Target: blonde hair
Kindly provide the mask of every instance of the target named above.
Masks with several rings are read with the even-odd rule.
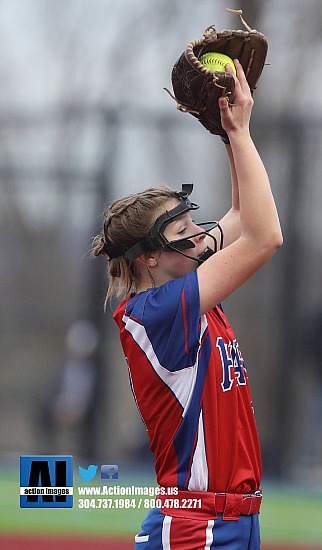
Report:
[[[103,216],[103,227],[101,233],[94,238],[92,249],[92,256],[98,256],[104,252],[104,246],[106,242],[110,243],[115,246],[130,246],[144,239],[149,235],[157,217],[159,216],[166,202],[172,198],[177,198],[176,193],[167,186],[163,185],[158,187],[149,188],[142,192],[117,200],[113,202],[105,208]],[[138,269],[135,261],[131,262],[124,256],[110,259],[108,263],[108,273],[109,281],[107,293],[105,299],[105,306],[110,298],[115,294],[118,297],[123,296],[134,290],[138,275]]]

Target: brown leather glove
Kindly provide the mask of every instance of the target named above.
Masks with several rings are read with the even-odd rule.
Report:
[[[215,72],[207,69],[199,60],[202,55],[209,52],[223,53],[233,59],[238,59],[242,66],[252,93],[255,89],[265,63],[268,47],[267,37],[257,31],[250,28],[241,16],[241,10],[227,10],[238,14],[248,30],[223,30],[217,33],[213,24],[204,31],[203,38],[190,43],[175,64],[172,70],[171,80],[174,94],[164,88],[177,103],[177,109],[183,112],[187,112],[195,116],[210,133],[220,135],[225,143],[229,143],[228,137],[221,124],[221,119],[218,101],[219,97],[226,97],[228,102],[233,104],[235,88],[234,76],[226,72]]]

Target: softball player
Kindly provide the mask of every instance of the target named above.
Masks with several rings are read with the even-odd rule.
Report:
[[[235,104],[230,107],[225,99],[220,100],[222,124],[230,139],[230,145],[226,145],[232,175],[232,207],[220,222],[206,228],[194,222],[190,213],[199,207],[190,201],[191,185],[183,185],[181,191],[175,192],[167,187],[152,188],[113,203],[106,211],[102,233],[94,240],[93,255],[103,254],[109,262],[109,286],[106,298],[126,292],[126,296],[115,311],[114,318],[119,327],[121,341],[128,364],[131,387],[138,408],[146,427],[156,461],[155,466],[158,484],[162,490],[158,507],[149,512],[135,541],[135,550],[194,550],[221,548],[236,550],[257,550],[260,545],[258,515],[260,504],[261,457],[247,374],[241,351],[233,331],[219,304],[253,275],[273,254],[282,243],[282,234],[266,171],[249,134],[249,123],[253,101],[240,63],[235,62],[237,70]]]

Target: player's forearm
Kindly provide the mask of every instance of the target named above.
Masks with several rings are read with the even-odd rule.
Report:
[[[229,161],[230,172],[231,178],[232,194],[232,198],[231,207],[224,217],[220,219],[220,224],[223,230],[224,238],[223,245],[224,247],[228,246],[238,238],[240,237],[240,221],[239,202],[239,198],[238,181],[232,151],[230,145],[225,145],[226,150]]]
[[[239,204],[239,197],[238,180],[235,166],[233,154],[232,149],[230,145],[225,145],[226,150],[229,162],[232,190],[232,210],[239,210],[240,205]]]
[[[232,151],[238,183],[240,211],[241,236],[253,240],[257,246],[280,246],[282,239],[281,230],[274,199],[271,191],[269,179],[266,170],[254,144],[248,132],[237,132],[230,135]]]

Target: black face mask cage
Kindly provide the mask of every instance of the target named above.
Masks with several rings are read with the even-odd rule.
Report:
[[[161,248],[165,251],[174,251],[190,259],[197,261],[199,265],[202,263],[218,250],[218,246],[216,238],[208,232],[218,227],[220,234],[219,250],[223,248],[223,231],[218,221],[197,223],[197,227],[210,226],[208,228],[184,238],[172,241],[168,241],[163,232],[168,225],[180,216],[189,211],[198,209],[199,205],[191,202],[188,198],[193,188],[193,184],[182,184],[182,190],[175,193],[181,201],[179,205],[158,217],[153,226],[149,237],[131,246],[118,246],[110,245],[106,242],[104,246],[104,251],[109,259],[124,255],[129,261],[133,261],[140,255],[145,252],[152,251]],[[214,250],[208,247],[204,254],[199,259],[184,253],[183,250],[195,248],[195,244],[190,239],[205,233],[214,240]]]
[[[172,241],[167,241],[165,245],[161,248],[165,251],[173,251],[178,253],[182,255],[187,258],[195,260],[200,265],[212,255],[223,248],[223,231],[218,221],[212,221],[208,222],[195,223],[199,227],[208,226],[208,229],[195,233],[184,238]],[[212,239],[214,244],[214,248],[207,247],[204,253],[198,258],[191,256],[182,251],[196,247],[190,239],[205,234]],[[219,248],[216,237],[209,232],[216,228],[220,231]],[[166,238],[163,236],[164,240]]]

